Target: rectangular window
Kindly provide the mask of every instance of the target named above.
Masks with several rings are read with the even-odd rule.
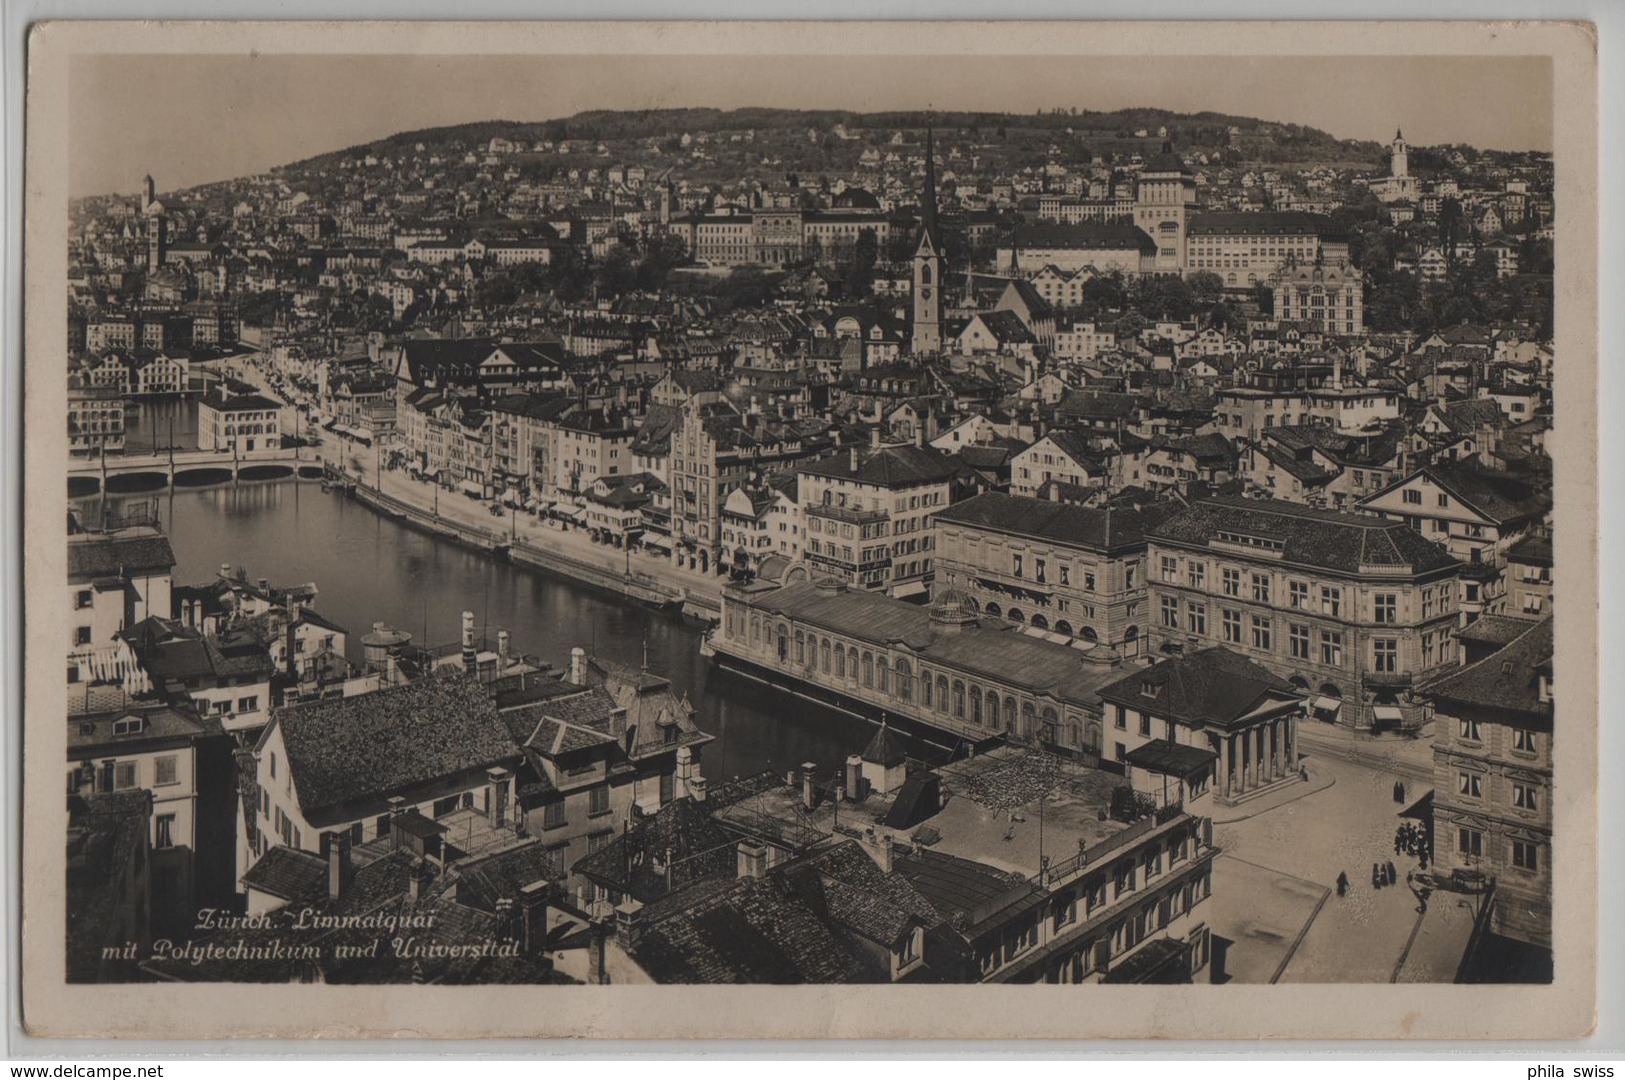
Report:
[[[1126,729],[1126,710],[1118,706],[1115,712],[1115,727],[1119,729]]]
[[[1342,666],[1342,632],[1326,631],[1321,631],[1321,664],[1328,666]]]
[[[93,606],[94,598],[93,590],[81,590],[77,592],[76,601],[76,607],[80,609],[89,608]]]
[[[1271,621],[1266,617],[1255,615],[1251,617],[1251,633],[1252,647],[1261,650],[1270,650],[1272,646],[1272,628]]]
[[[1290,655],[1293,659],[1308,660],[1310,656],[1310,632],[1308,626],[1301,624],[1289,624],[1289,649]]]
[[[1309,609],[1309,586],[1307,582],[1297,581],[1290,581],[1289,586],[1289,604],[1293,609],[1305,610]]]
[[[1065,563],[1061,563],[1058,567],[1059,577],[1059,582],[1062,587],[1069,587],[1070,583],[1069,565]]]
[[[1413,489],[1406,489],[1403,493],[1403,503],[1411,505],[1421,505],[1423,500],[1420,491]]]
[[[1515,751],[1526,753],[1536,753],[1536,736],[1534,732],[1514,728],[1512,744]],[[1473,723],[1476,732],[1477,723]]]
[[[1476,829],[1460,828],[1458,832],[1458,853],[1470,857],[1482,857],[1482,832]]]
[[[1097,580],[1095,572],[1091,570],[1086,570],[1084,574],[1084,590],[1091,592],[1095,591],[1097,586]]]
[[[1162,556],[1160,560],[1161,578],[1164,582],[1173,582],[1177,580],[1177,557],[1169,556]]]
[[[1482,796],[1482,779],[1478,774],[1461,772],[1458,775],[1458,794],[1476,799]]]
[[[1426,620],[1432,617],[1434,606],[1434,590],[1430,588],[1424,588],[1421,592],[1421,598],[1422,618]]]
[[[1398,668],[1397,658],[1398,650],[1398,643],[1396,639],[1374,639],[1373,644],[1373,671],[1382,674],[1392,674],[1397,672]]]
[[[1270,603],[1271,588],[1271,580],[1267,574],[1251,574],[1252,597],[1254,601],[1266,604]]]
[[[1242,640],[1242,624],[1240,611],[1231,609],[1222,609],[1222,618],[1223,640],[1227,643],[1240,644]]]
[[[1012,554],[1012,575],[1017,578],[1023,577],[1023,557],[1019,554]]]
[[[137,783],[136,764],[132,762],[119,762],[114,765],[114,790],[124,790],[136,787]]]
[[[554,829],[566,825],[565,803],[562,801],[545,804],[543,812],[543,829]]]
[[[238,701],[237,711],[241,713],[253,712],[258,710],[258,700],[257,695],[251,695],[240,698]]]
[[[157,757],[154,762],[155,768],[154,786],[175,785],[178,781],[178,758],[173,755]]]
[[[1189,585],[1196,589],[1205,589],[1205,563],[1193,560],[1188,563],[1187,571]]]
[[[1205,605],[1190,602],[1187,606],[1187,628],[1192,634],[1207,635],[1206,612]]]
[[[1512,844],[1512,862],[1514,867],[1528,871],[1535,871],[1539,869],[1538,849],[1539,845],[1530,842],[1514,840]]]
[[[174,846],[174,832],[176,815],[172,814],[157,815],[154,820],[155,830],[154,847],[158,849],[167,849]]]
[[[1473,742],[1482,742],[1481,726],[1479,720],[1461,719],[1458,726],[1458,733],[1461,740]]]
[[[1435,634],[1428,630],[1421,635],[1421,643],[1422,663],[1424,667],[1430,667],[1434,665],[1437,650]]]
[[[601,785],[589,789],[589,816],[597,816],[608,813],[610,809],[610,793],[608,785]]]
[[[1340,588],[1322,586],[1321,591],[1321,613],[1332,616],[1340,616],[1341,600],[1341,592]]]
[[[1041,584],[1046,583],[1046,560],[1039,558],[1034,560],[1035,581]]]
[[[1397,622],[1397,595],[1392,593],[1379,593],[1374,595],[1374,621],[1379,624],[1393,624]]]
[[[1223,595],[1237,597],[1241,596],[1241,579],[1239,570],[1232,568],[1224,568],[1221,575]]]
[[[1513,783],[1513,804],[1516,808],[1533,811],[1538,809],[1538,790],[1535,786],[1518,783]]]
[[[1178,601],[1176,597],[1166,596],[1160,598],[1161,623],[1164,628],[1178,629],[1179,624],[1178,613]]]

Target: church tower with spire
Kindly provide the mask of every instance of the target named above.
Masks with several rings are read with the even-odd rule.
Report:
[[[912,322],[910,344],[910,353],[919,354],[941,352],[943,338],[943,315],[941,289],[943,282],[944,257],[937,221],[937,198],[934,161],[933,132],[928,128],[926,143],[926,177],[921,202],[921,225],[913,262],[912,289]]]

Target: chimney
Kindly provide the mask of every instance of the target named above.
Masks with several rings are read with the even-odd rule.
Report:
[[[520,932],[523,952],[528,957],[536,957],[545,952],[549,890],[549,882],[545,879],[540,879],[521,888],[519,896]]]
[[[587,983],[591,985],[604,985],[608,983],[605,961],[605,945],[609,930],[606,926],[594,922],[590,928],[588,943],[588,960]]]
[[[688,746],[681,746],[676,753],[676,766],[673,789],[675,798],[680,798],[691,794],[691,785],[696,772],[694,766],[692,749]]]
[[[871,448],[878,449],[881,444],[881,433],[878,425],[871,429]]]
[[[465,610],[462,614],[462,629],[461,634],[462,660],[465,670],[473,672],[476,666],[477,658],[474,646],[474,612]]]
[[[759,879],[765,877],[766,865],[766,847],[758,842],[743,840],[737,844],[737,876],[741,879],[752,878]]]
[[[416,863],[409,869],[408,876],[409,898],[415,904],[421,901],[424,885],[432,878],[433,874],[427,862]]]
[[[498,632],[498,653],[502,664],[505,668],[509,658],[511,642],[511,636],[509,630],[503,629]]]
[[[398,796],[392,796],[388,799],[390,835],[390,850],[394,851],[399,849],[401,845],[401,832],[398,826],[407,809],[404,797]]]
[[[893,870],[894,850],[893,838],[891,834],[878,835],[876,830],[873,826],[866,828],[861,842],[865,851],[883,872],[889,873]]]
[[[586,686],[586,651],[578,646],[571,649],[569,674],[570,682],[578,686]]]
[[[350,835],[346,829],[322,832],[320,839],[322,853],[327,863],[328,897],[336,901],[344,892],[351,874]]]
[[[490,823],[496,828],[506,827],[509,796],[509,782],[512,775],[508,768],[494,767],[487,770],[488,782],[487,806]]]
[[[696,803],[702,803],[706,801],[708,780],[696,771],[694,776],[689,785],[690,796]]]
[[[849,800],[857,800],[863,797],[862,759],[861,755],[851,755],[846,759],[845,768],[845,797]]]
[[[218,577],[229,580],[232,577],[230,564],[222,563],[219,568]]]
[[[860,464],[859,448],[854,444],[850,449],[850,469],[855,474],[858,472]]]
[[[261,577],[256,580],[260,591],[265,592],[269,592],[269,585],[268,578]]]
[[[815,809],[818,803],[818,794],[816,784],[816,763],[804,762],[801,767],[802,802],[805,809],[810,810]]]
[[[615,907],[615,934],[618,945],[625,951],[634,952],[640,943],[644,927],[644,920],[641,914],[642,903],[634,899],[628,898]]]

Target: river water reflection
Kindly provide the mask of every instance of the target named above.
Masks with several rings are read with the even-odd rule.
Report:
[[[229,485],[130,498],[156,502],[177,556],[176,583],[206,582],[224,563],[280,584],[314,581],[320,589],[316,608],[348,630],[350,659],[360,660],[360,639],[374,621],[384,621],[432,645],[456,640],[462,611],[473,610],[477,626],[512,630],[515,648],[562,666],[573,645],[621,663],[641,663],[646,641],[650,669],[668,675],[695,705],[699,725],[719,738],[704,751],[704,772],[713,782],[766,769],[782,772],[812,760],[824,774],[864,747],[874,731],[871,724],[711,666],[699,652],[701,628],[674,614],[649,609],[548,574],[496,560],[379,515],[353,500],[309,482],[278,481]],[[932,746],[911,740],[909,750],[928,760],[940,756]]]

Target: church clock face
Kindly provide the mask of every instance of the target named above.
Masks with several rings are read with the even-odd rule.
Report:
[[[920,295],[922,301],[929,301],[931,298],[931,290],[928,288],[921,288]]]

